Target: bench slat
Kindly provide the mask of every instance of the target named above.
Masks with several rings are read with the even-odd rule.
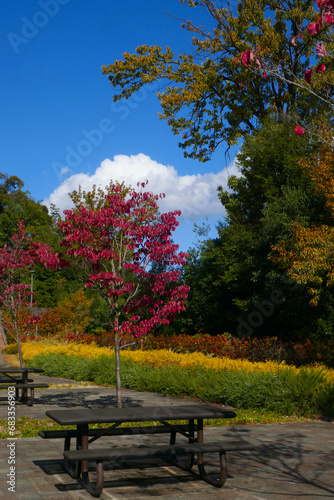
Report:
[[[176,445],[137,446],[121,447],[113,447],[102,449],[95,449],[64,451],[64,457],[69,461],[92,460],[113,461],[121,459],[152,458],[157,458],[165,456],[169,456],[186,455],[190,453],[212,453],[217,452],[224,453],[230,451],[244,451],[254,449],[255,444],[236,441],[235,442],[217,443],[200,443]]]
[[[48,388],[49,386],[48,384],[44,383],[34,383],[30,384],[16,384],[16,387],[19,388]]]
[[[15,380],[15,382],[23,380],[21,376],[13,376],[11,380],[9,377],[1,376],[0,377],[0,382],[9,383],[13,383]],[[33,379],[28,379],[28,382],[33,382]]]
[[[23,384],[11,382],[13,383],[5,385],[0,385],[0,388],[3,388],[14,387],[18,389],[37,388],[48,388],[49,386],[48,384],[42,383]]]

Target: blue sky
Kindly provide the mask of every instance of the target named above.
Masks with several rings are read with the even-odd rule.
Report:
[[[195,240],[192,229],[194,222],[201,223],[207,216],[215,235],[214,225],[225,215],[216,195],[218,184],[226,185],[228,175],[236,172],[231,160],[225,159],[224,148],[217,152],[212,160],[204,165],[195,160],[185,159],[177,145],[178,139],[172,133],[167,124],[158,118],[159,104],[152,88],[143,91],[129,100],[113,104],[113,90],[106,76],[102,76],[101,67],[121,58],[124,52],[134,52],[137,46],[145,44],[169,45],[176,54],[191,50],[191,34],[181,29],[181,20],[176,18],[191,19],[198,24],[211,27],[211,19],[203,9],[189,9],[175,0],[129,0],[125,2],[108,0],[13,0],[0,2],[1,32],[0,52],[3,70],[0,85],[1,104],[2,172],[20,177],[35,200],[54,203],[61,209],[68,208],[68,193],[80,185],[87,190],[94,183],[104,187],[111,180],[123,180],[133,185],[140,180],[149,179],[148,188],[157,193],[164,192],[166,196],[161,211],[181,209],[183,214],[174,238],[182,250],[187,250]]]

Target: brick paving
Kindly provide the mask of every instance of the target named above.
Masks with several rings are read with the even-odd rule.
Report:
[[[237,452],[228,454],[228,478],[223,488],[217,489],[204,482],[195,473],[188,473],[162,462],[129,462],[126,468],[105,471],[105,488],[100,500],[123,500],[128,499],[147,500],[157,496],[162,500],[212,500],[216,499],[233,500],[269,500],[334,499],[334,426],[332,422],[306,422],[280,425],[256,425],[207,428],[204,436],[209,440],[245,438],[254,441],[258,444],[255,452]],[[9,469],[8,461],[10,440],[0,440],[0,495],[5,499],[21,500],[92,499],[82,486],[65,472],[62,463],[63,440],[44,440],[40,438],[16,439],[15,445],[16,463],[16,493],[8,491],[7,476]],[[34,407],[17,404],[17,417],[22,416],[41,419],[45,419],[45,410],[59,408],[91,408],[115,406],[115,388],[83,386],[79,387],[51,388],[36,391]],[[138,405],[143,406],[186,404],[194,405],[201,403],[192,400],[167,397],[151,393],[123,390],[124,406]],[[133,444],[155,441],[165,444],[167,436],[162,435],[126,437],[113,438],[113,443],[128,444],[130,439]],[[218,472],[217,456],[209,454],[206,458],[208,470],[214,473]],[[77,382],[34,375],[34,379],[59,384]],[[0,419],[6,419],[7,406],[5,401],[0,402]],[[108,438],[104,438],[93,445],[103,447],[112,441]]]

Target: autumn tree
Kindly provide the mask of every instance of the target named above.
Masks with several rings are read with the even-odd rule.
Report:
[[[30,279],[30,272],[34,267],[37,262],[42,262],[46,265],[53,267],[57,265],[59,261],[53,252],[51,248],[44,244],[32,241],[31,237],[27,235],[22,220],[18,224],[18,231],[12,235],[7,245],[0,249],[0,304],[8,313],[13,331],[13,336],[17,344],[21,368],[23,365],[23,361],[20,340],[19,317],[21,309],[29,303],[31,298]],[[8,325],[4,325],[5,330]],[[6,331],[10,333],[10,328]]]
[[[334,158],[332,148],[329,144],[332,137],[327,132],[326,143],[315,153],[311,157],[300,162],[301,167],[311,180],[318,195],[324,202],[324,208],[319,221],[315,224],[307,225],[296,221],[293,225],[293,230],[291,236],[273,246],[274,253],[273,260],[288,268],[290,276],[299,283],[306,286],[310,295],[310,303],[314,306],[318,306],[327,290],[332,290],[334,283]]]
[[[330,322],[330,303],[316,309],[310,306],[306,288],[302,286],[296,286],[296,281],[288,274],[288,268],[270,259],[273,246],[291,237],[295,221],[306,227],[320,224],[324,220],[325,202],[316,191],[314,185],[309,176],[297,163],[303,158],[308,158],[317,151],[316,146],[304,137],[297,137],[289,124],[277,124],[274,119],[264,121],[263,128],[246,138],[236,159],[239,175],[231,176],[228,189],[219,188],[218,195],[226,211],[226,217],[217,225],[218,237],[203,241],[198,247],[190,251],[184,271],[185,282],[190,288],[185,310],[173,326],[183,333],[195,333],[199,330],[215,335],[226,331],[236,336],[252,335],[256,337],[274,335],[286,339],[311,336],[322,332],[320,323]],[[279,304],[269,304],[276,295],[280,297]],[[262,306],[267,308],[263,315]]]
[[[288,76],[292,73],[296,78],[304,79],[304,74],[309,66],[313,48],[317,42],[310,39],[307,44],[294,47],[291,43],[292,36],[299,33],[303,22],[314,20],[318,14],[312,1],[298,0],[281,0],[274,2],[267,0],[240,0],[235,7],[228,4],[225,8],[219,1],[205,0],[183,0],[190,8],[205,9],[212,21],[212,30],[196,26],[190,21],[184,21],[182,26],[192,34],[192,50],[176,57],[170,48],[145,45],[139,46],[134,54],[124,53],[123,58],[103,67],[102,70],[115,90],[114,100],[126,99],[144,86],[153,82],[161,82],[160,89],[157,93],[162,109],[160,117],[168,122],[173,132],[181,138],[179,146],[184,149],[185,155],[203,161],[208,160],[219,145],[224,143],[230,146],[257,130],[266,116],[273,115],[282,120],[284,116],[298,116],[300,120],[308,121],[314,113],[326,115],[329,106],[308,91],[290,83]],[[262,52],[269,54],[273,63],[280,66],[282,78],[278,80],[274,74],[261,72],[255,76],[243,62],[240,56],[246,52],[258,68],[254,51],[256,47],[261,47]]]
[[[161,324],[166,324],[183,309],[188,290],[187,285],[178,285],[180,270],[175,267],[182,267],[185,263],[186,253],[177,253],[178,245],[171,243],[171,235],[178,224],[176,217],[180,215],[180,211],[159,214],[157,202],[159,197],[149,192],[137,191],[120,183],[110,184],[105,191],[95,188],[89,193],[80,190],[71,194],[75,207],[64,212],[65,220],[58,223],[63,233],[63,242],[69,262],[80,272],[86,287],[96,290],[108,306],[110,325],[114,332],[115,343],[116,385],[117,407],[122,405],[121,391],[120,352],[122,337],[130,334],[135,341],[144,337]],[[173,267],[160,273],[152,272],[153,264]],[[143,182],[142,189],[146,186]]]

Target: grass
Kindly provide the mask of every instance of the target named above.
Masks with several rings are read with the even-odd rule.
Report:
[[[295,415],[289,416],[283,416],[275,412],[269,412],[257,410],[238,410],[236,419],[231,419],[205,420],[204,422],[206,427],[226,427],[238,425],[267,424],[279,424],[312,421],[317,420],[316,416],[310,418],[300,417]],[[16,422],[16,432],[15,437],[20,438],[37,437],[40,430],[61,430],[65,429],[50,419],[41,420],[25,417],[19,417]],[[7,432],[7,421],[0,418],[0,439],[4,439],[14,437]],[[159,422],[143,422],[139,425],[158,425]],[[137,426],[139,423],[126,423],[125,427]],[[176,421],[177,424],[188,423],[184,421]],[[107,424],[95,427],[107,427]],[[74,426],[68,426],[67,429],[74,428]]]

